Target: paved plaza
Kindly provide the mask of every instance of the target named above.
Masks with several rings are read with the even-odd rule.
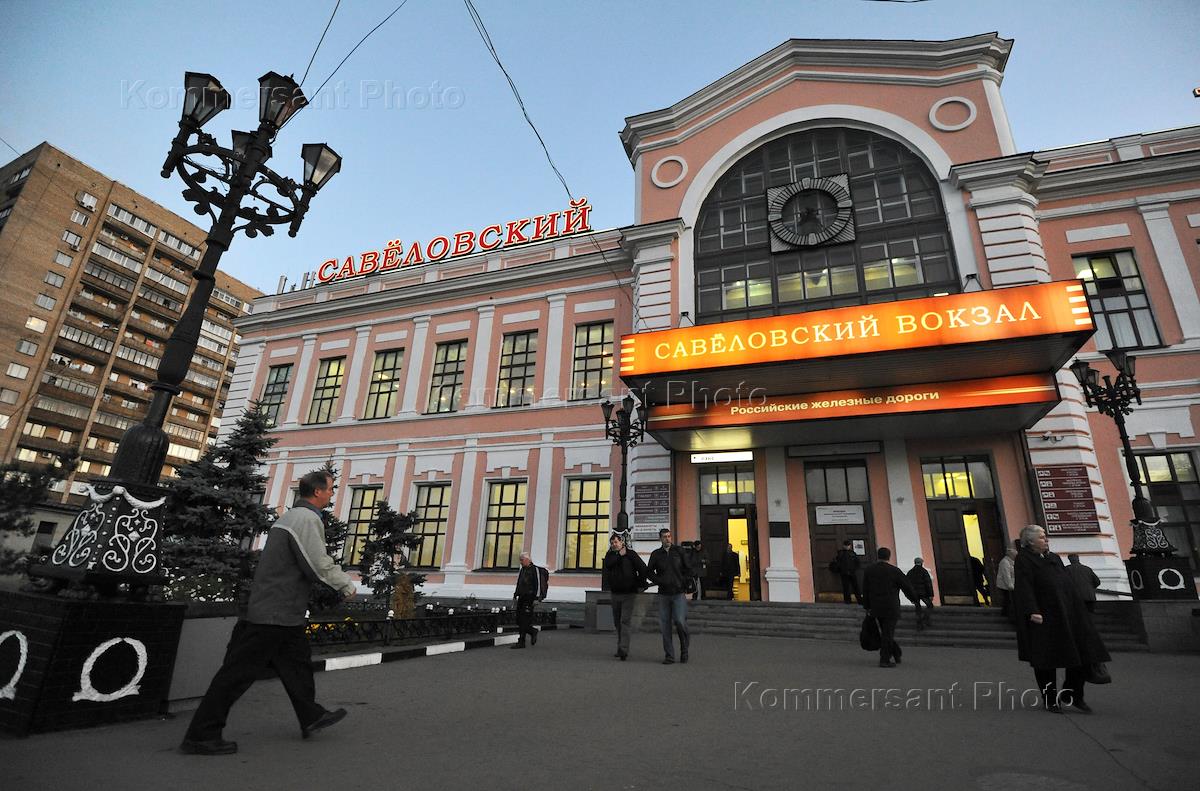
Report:
[[[900,668],[879,669],[876,657],[851,644],[827,641],[695,636],[690,663],[663,667],[657,634],[636,634],[629,662],[613,659],[614,637],[566,630],[545,633],[537,646],[519,652],[497,647],[317,674],[318,699],[329,707],[345,706],[351,714],[343,723],[303,742],[279,682],[259,681],[235,707],[225,734],[241,745],[237,756],[187,757],[175,752],[191,712],[171,718],[0,741],[7,789],[125,788],[506,788],[687,789],[844,788],[1121,790],[1193,788],[1200,765],[1194,740],[1200,721],[1200,658],[1190,655],[1119,653],[1110,665],[1115,684],[1088,688],[1095,714],[1051,715],[1032,708],[1032,675],[1010,650],[909,648]]]

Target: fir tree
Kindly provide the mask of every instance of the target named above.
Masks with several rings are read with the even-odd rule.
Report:
[[[64,479],[76,467],[77,457],[74,453],[60,454],[56,461],[36,466],[21,462],[11,462],[0,466],[0,576],[25,573],[33,557],[31,546],[25,546],[35,527],[31,515],[34,507],[50,498],[52,485]]]
[[[381,501],[378,507],[363,547],[360,567],[364,584],[372,590],[372,599],[396,610],[395,597],[398,587],[403,591],[412,592],[425,581],[425,575],[401,572],[401,568],[407,567],[409,554],[422,543],[422,537],[412,532],[416,522],[416,513],[401,514],[394,511],[386,501]]]
[[[263,458],[277,440],[267,434],[270,426],[255,403],[239,420],[229,438],[207,452],[197,462],[180,469],[178,477],[169,484],[164,518],[166,534],[163,544],[163,566],[168,575],[167,597],[179,600],[235,601],[249,582],[255,554],[252,547],[255,538],[268,530],[274,519],[274,512],[263,503],[266,479],[260,470]]]

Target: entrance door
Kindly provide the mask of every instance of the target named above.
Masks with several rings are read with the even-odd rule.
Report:
[[[733,599],[742,601],[761,600],[761,581],[755,506],[702,506],[700,510],[700,533],[707,564],[704,586],[704,598],[729,598],[722,572],[726,550],[731,545],[739,560],[739,571],[733,585]]]
[[[815,595],[817,601],[843,601],[841,576],[830,570],[829,565],[846,540],[850,540],[864,567],[876,556],[865,460],[806,463],[806,490],[808,505],[808,517]]]
[[[999,560],[1004,556],[1005,547],[994,502],[990,500],[959,500],[947,502],[931,502],[929,508],[931,531],[942,604],[982,604],[983,599],[976,589],[972,557],[982,564],[987,585],[991,588]]]

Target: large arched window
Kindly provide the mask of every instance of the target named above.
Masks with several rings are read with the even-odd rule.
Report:
[[[720,179],[704,202],[695,235],[698,322],[715,322],[959,292],[960,286],[937,181],[926,165],[903,145],[877,134],[854,129],[826,128],[795,133],[766,144],[743,158]],[[844,230],[823,239],[836,225],[839,195],[853,221]],[[782,234],[771,231],[768,219],[772,199],[776,227],[785,229]]]

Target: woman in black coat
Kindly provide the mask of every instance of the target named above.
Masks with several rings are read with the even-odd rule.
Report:
[[[1090,664],[1109,661],[1109,655],[1060,558],[1049,550],[1049,541],[1043,527],[1030,525],[1022,530],[1020,551],[1015,561],[1015,588],[1013,593],[1018,619],[1018,658],[1031,664],[1047,711],[1060,713],[1060,701],[1088,714],[1092,710],[1084,700],[1084,686]],[[1056,670],[1059,666],[1066,669],[1061,693],[1056,692]]]

